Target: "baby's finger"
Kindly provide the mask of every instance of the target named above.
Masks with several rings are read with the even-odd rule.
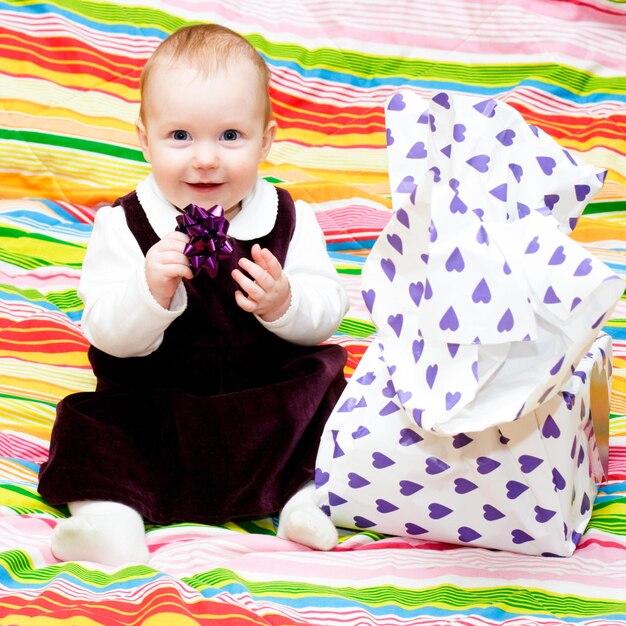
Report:
[[[181,232],[177,231],[171,231],[162,237],[160,241],[161,244],[170,244],[176,242],[183,242],[185,243],[189,241],[189,236]]]
[[[264,289],[268,289],[273,279],[269,273],[269,272],[259,265],[246,258],[241,258],[239,261],[239,266],[249,274],[253,282],[255,282]]]
[[[152,259],[156,262],[162,265],[170,265],[183,264],[188,265],[189,263],[187,256],[183,254],[183,252],[176,249],[163,249],[154,255],[152,255]]]
[[[279,279],[282,273],[283,269],[281,265],[277,259],[271,251],[265,248],[262,251],[264,262],[264,266],[269,275],[275,280]]]
[[[179,231],[174,230],[167,234],[164,238],[169,238],[178,240],[183,241],[188,241],[190,237],[186,234],[180,231]]]
[[[263,250],[260,245],[255,243],[252,247],[251,252],[251,256],[254,262],[265,269],[265,259],[263,254]]]
[[[257,308],[257,304],[253,301],[246,297],[242,292],[237,290],[235,293],[235,298],[236,302],[241,309],[249,313],[253,313]]]
[[[162,239],[153,246],[154,250],[162,253],[169,252],[174,252],[183,255],[186,246],[189,240],[187,236],[182,233],[176,233],[177,236],[167,236]]]
[[[163,266],[163,270],[162,275],[167,278],[176,278],[178,277],[190,279],[194,276],[188,264],[170,264]]]
[[[250,297],[255,298],[255,296],[259,297],[263,291],[261,287],[253,280],[245,274],[238,269],[234,269],[231,274],[232,277],[246,294]]]

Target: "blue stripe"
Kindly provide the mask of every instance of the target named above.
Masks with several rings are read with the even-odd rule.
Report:
[[[361,240],[357,241],[353,240],[349,240],[341,242],[327,243],[327,250],[367,250],[371,249],[377,239],[368,239],[366,240]]]
[[[483,607],[475,606],[465,610],[453,608],[447,609],[425,605],[411,609],[407,609],[388,603],[378,606],[360,603],[352,599],[345,599],[340,597],[324,595],[292,597],[250,594],[252,598],[277,605],[288,606],[296,610],[303,610],[313,608],[320,608],[338,610],[344,609],[353,612],[360,609],[366,614],[383,619],[391,615],[399,619],[408,620],[418,616],[422,618],[426,616],[444,619],[453,615],[479,616],[497,623],[503,623],[508,620],[523,617],[528,620],[530,615],[521,613],[512,608],[508,611],[495,606],[487,606]],[[217,596],[225,591],[235,597],[240,594],[245,593],[249,594],[250,590],[239,584],[233,583],[222,586],[206,588],[200,592],[204,597],[211,598]],[[596,619],[615,620],[619,623],[626,618],[626,613],[605,613],[594,616]],[[559,615],[559,619],[566,619],[568,623],[584,623],[590,621],[588,616],[576,617],[569,615]],[[539,620],[554,620],[554,614],[537,611],[532,611],[532,617]],[[533,592],[518,586],[519,591],[527,596]]]
[[[619,340],[626,340],[626,328],[615,327],[609,326],[604,326],[603,329],[606,333],[614,339]]]
[[[17,573],[10,571],[0,564],[0,579],[4,587],[15,591],[22,592],[26,589],[46,589],[51,583],[51,578],[55,581],[66,580],[70,585],[101,594],[106,591],[142,589],[153,581],[163,580],[165,586],[171,585],[171,575],[157,572],[148,566],[133,566],[132,578],[125,580],[112,580],[112,576],[118,574],[111,574],[101,573],[96,583],[82,579],[82,574],[65,570],[74,569],[85,569],[82,565],[74,563],[67,564],[62,563],[38,569],[40,573],[49,573],[50,579],[43,576],[38,582],[31,582],[27,579],[22,577],[14,578]],[[30,562],[31,557],[23,550],[14,550],[14,552],[23,553],[25,562]],[[105,580],[109,584],[102,584]]]
[[[49,14],[55,14],[63,17],[75,23],[83,25],[90,29],[108,34],[124,34],[130,37],[137,38],[153,37],[160,39],[165,39],[170,33],[165,30],[157,28],[147,27],[142,28],[132,24],[116,23],[109,22],[103,23],[88,18],[79,14],[45,2],[25,6],[20,2],[17,9],[14,3],[0,2],[0,10],[11,11],[21,15],[28,13],[36,15]]]
[[[612,484],[606,484],[602,485],[599,489],[599,493],[605,493],[609,494],[618,493],[622,493],[626,498],[626,480],[621,482]]]
[[[48,215],[40,211],[36,211],[25,209],[0,213],[0,219],[6,219],[8,223],[15,222],[15,225],[28,226],[30,235],[40,233],[49,236],[48,229],[53,229],[57,232],[65,234],[76,235],[82,238],[87,239],[93,228],[93,224],[85,224],[77,221],[68,214],[67,215],[72,221],[63,221],[63,216],[56,217]],[[70,245],[81,245],[80,242],[61,241]],[[42,203],[48,205],[48,201],[41,200]]]
[[[369,88],[383,86],[394,86],[401,88],[413,86],[423,89],[460,92],[479,96],[492,97],[508,91],[515,86],[528,86],[563,99],[581,104],[590,104],[602,102],[626,102],[626,93],[614,93],[596,92],[585,95],[578,94],[563,87],[535,79],[524,79],[499,86],[490,87],[478,84],[471,84],[431,78],[425,78],[404,76],[362,77],[353,74],[320,68],[305,68],[300,64],[294,61],[272,58],[265,55],[260,51],[268,64],[272,66],[287,68],[304,77],[312,77],[323,81],[349,85],[358,88]]]
[[[25,302],[31,305],[39,307],[48,311],[60,313],[68,318],[73,322],[78,322],[82,316],[82,308],[78,310],[62,310],[57,306],[42,298],[23,297],[21,294],[11,293],[0,290],[0,300],[6,302]]]

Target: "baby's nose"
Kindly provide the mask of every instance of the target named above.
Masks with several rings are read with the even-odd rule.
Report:
[[[194,167],[199,168],[206,168],[215,167],[218,161],[217,151],[213,145],[208,142],[197,143],[194,152]]]

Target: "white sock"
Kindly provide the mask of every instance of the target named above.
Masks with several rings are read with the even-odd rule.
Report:
[[[132,563],[147,563],[149,556],[145,535],[143,520],[140,514],[130,507],[119,503],[106,501],[79,501],[68,504],[72,517],[58,523],[53,533],[52,542],[52,552],[61,561],[91,561],[103,564],[116,566]]]
[[[298,491],[285,505],[281,512],[277,532],[278,537],[284,538],[318,550],[330,550],[336,546],[338,542],[337,530],[330,519],[316,504],[314,483],[310,482]]]

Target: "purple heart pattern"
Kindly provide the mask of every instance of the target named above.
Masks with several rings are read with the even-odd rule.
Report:
[[[540,129],[531,129],[516,110],[502,102],[438,93],[429,103],[413,92],[402,91],[392,96],[387,107],[387,125],[395,141],[387,147],[394,213],[368,257],[362,272],[362,293],[385,350],[385,358],[395,366],[394,385],[412,394],[401,404],[406,411],[419,414],[419,425],[442,434],[481,429],[517,419],[520,414],[534,410],[560,389],[570,369],[592,343],[601,324],[620,297],[623,284],[605,264],[591,258],[585,248],[565,235],[571,224],[602,185],[597,168],[578,161]],[[529,341],[543,346],[528,363]],[[505,384],[510,389],[500,403],[493,400]],[[388,404],[382,415],[389,415],[399,404]],[[525,368],[515,366],[520,359]]]
[[[506,103],[450,94],[438,95],[428,102],[409,90],[392,95],[387,108],[389,172],[394,212],[367,259],[362,272],[362,294],[377,331],[325,427],[318,455],[318,476],[330,475],[329,481],[317,485],[320,504],[337,525],[533,553],[572,553],[574,533],[581,533],[592,508],[595,480],[598,476],[591,431],[580,430],[589,417],[588,375],[596,354],[610,352],[610,339],[602,334],[603,348],[593,347],[602,323],[622,294],[621,279],[566,234],[601,184],[596,168],[578,161],[541,130],[532,128]],[[575,459],[568,456],[572,440],[578,445]]]
[[[386,375],[374,375],[375,361],[385,364],[375,352],[367,351],[348,385],[367,391],[379,383],[379,399],[348,403],[351,410],[333,413],[322,438],[315,476],[319,504],[337,526],[532,554],[571,555],[590,517],[597,483],[605,477],[594,438],[589,406],[591,371],[595,368],[608,377],[611,354],[610,338],[602,333],[565,383],[563,393],[557,394],[538,409],[513,422],[478,432],[441,436],[419,426],[412,415],[400,409],[382,419],[375,414],[391,400],[399,404],[402,393]],[[333,454],[338,445],[344,454]]]

